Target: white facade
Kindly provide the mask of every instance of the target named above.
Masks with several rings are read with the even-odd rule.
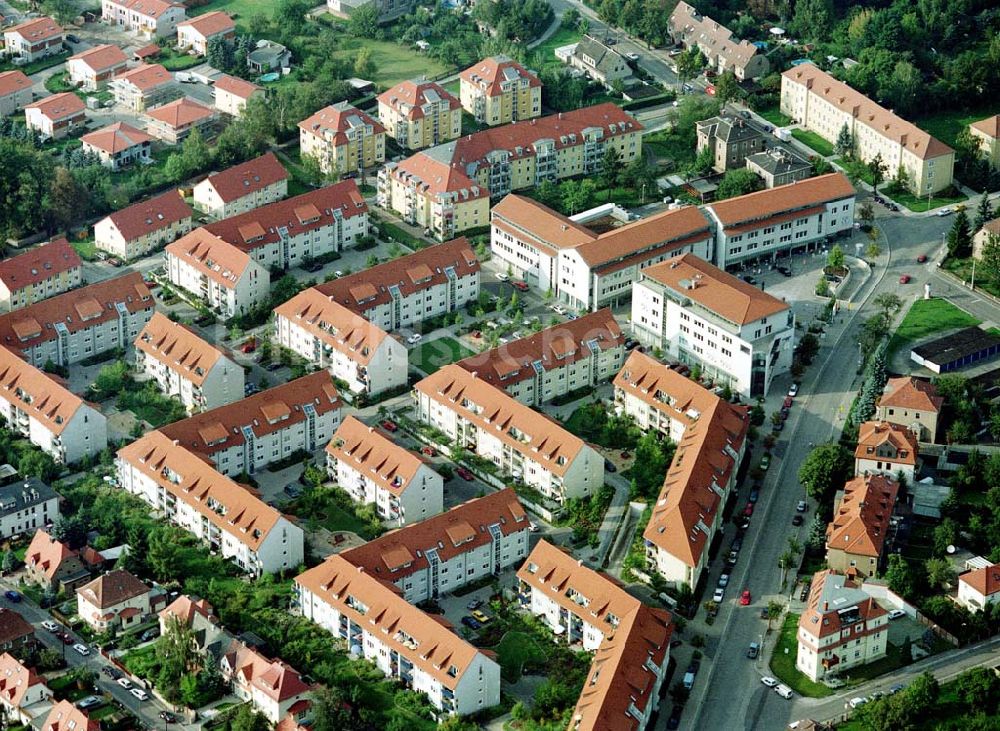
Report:
[[[1000,603],[1000,567],[994,565],[964,573],[958,577],[957,601],[971,612],[975,613],[988,609],[990,605]]]
[[[214,186],[211,178],[207,178],[193,187],[194,207],[199,210],[217,219],[221,219],[241,214],[262,206],[281,200],[287,193],[287,179],[283,179],[272,184],[254,191],[247,195],[227,201],[222,198]]]
[[[230,276],[219,276],[219,272],[206,266],[205,262],[191,258],[178,249],[168,248],[165,255],[167,274],[172,284],[184,289],[205,301],[207,305],[225,318],[244,313],[264,304],[269,296],[270,280],[269,271],[252,259],[246,261],[244,269],[240,272],[226,271]],[[180,244],[183,240],[174,243]]]
[[[186,18],[184,4],[176,4],[162,0],[102,0],[102,20],[135,33],[146,39],[153,39],[175,35],[178,23]]]
[[[0,489],[0,538],[5,540],[19,534],[34,535],[37,528],[44,528],[58,521],[60,517],[59,502],[60,496],[46,486],[42,485],[43,493],[29,482],[18,481]]]
[[[103,632],[111,627],[119,625],[121,621],[119,617],[123,611],[130,609],[138,610],[138,617],[142,618],[150,615],[150,592],[132,597],[112,606],[101,608],[91,603],[78,589],[77,594],[77,615],[95,632]]]
[[[245,374],[242,366],[221,354],[215,362],[201,375],[189,373],[172,362],[170,358],[160,359],[137,348],[136,355],[136,365],[139,372],[153,379],[159,388],[165,395],[177,397],[189,412],[211,409],[231,403],[244,397]]]

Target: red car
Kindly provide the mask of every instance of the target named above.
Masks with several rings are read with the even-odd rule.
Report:
[[[748,502],[743,512],[743,516],[749,517],[753,515],[754,509],[754,505],[752,502]]]
[[[899,281],[900,284],[905,284],[910,283],[911,279],[910,275],[903,274],[905,275],[900,276]]]
[[[241,347],[241,351],[244,353],[251,353],[255,351],[257,347],[256,340],[254,337],[250,337]]]
[[[706,86],[705,91],[707,95],[711,96],[715,96],[716,92],[715,86],[710,84]]]
[[[786,408],[790,408],[793,404],[793,398],[789,396],[786,396],[783,403],[783,407]]]
[[[513,287],[522,292],[527,292],[529,288],[525,281],[513,281],[512,284]]]
[[[386,420],[381,423],[382,428],[391,433],[397,432],[399,426],[390,420]]]
[[[739,601],[740,605],[744,606],[748,606],[752,601],[752,597],[751,593],[748,589],[743,591],[740,597]]]
[[[455,472],[463,479],[467,481],[473,481],[474,477],[473,473],[465,467],[458,467]]]
[[[420,451],[423,455],[430,457],[435,457],[437,453],[435,449],[429,445],[427,446],[423,446]]]
[[[926,263],[926,262],[928,258],[926,254],[920,254],[916,259],[918,263]]]

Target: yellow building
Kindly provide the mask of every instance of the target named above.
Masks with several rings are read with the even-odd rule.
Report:
[[[978,140],[982,153],[993,169],[1000,169],[1000,115],[996,115],[970,124],[969,130],[974,139]]]
[[[886,166],[886,179],[894,178],[900,169],[905,170],[911,191],[919,195],[934,194],[949,187],[953,184],[954,150],[908,121],[904,120],[812,64],[802,64],[782,73],[780,111],[794,120],[803,128],[812,131],[831,143],[836,143],[841,130],[846,125],[853,138],[856,156],[867,163],[879,154]]]
[[[404,81],[377,97],[379,118],[387,133],[403,148],[415,150],[436,145],[461,136],[462,108],[461,103],[437,83],[425,81]]]
[[[395,210],[404,220],[431,230],[440,241],[451,238],[464,229],[489,225],[489,199],[502,197],[515,190],[537,186],[543,181],[599,173],[605,150],[614,147],[625,165],[641,155],[641,124],[614,104],[607,103],[587,108],[478,132],[418,153],[399,163],[388,163],[379,171],[378,205]]]
[[[347,173],[372,169],[385,161],[385,129],[379,122],[364,112],[344,102],[340,102],[322,109],[300,123],[300,155],[316,157],[322,171],[327,174],[332,172]]]
[[[541,113],[541,83],[537,76],[507,56],[495,56],[484,59],[460,74],[460,95],[462,107],[476,118],[478,122],[493,126],[539,117]]]

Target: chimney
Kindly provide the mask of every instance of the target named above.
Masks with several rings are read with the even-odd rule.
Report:
[[[823,610],[824,612],[828,611],[829,607],[829,605],[828,601],[824,601],[823,606]]]

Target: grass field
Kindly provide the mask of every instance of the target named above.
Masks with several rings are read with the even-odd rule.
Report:
[[[498,645],[494,648],[498,655],[502,676],[505,681],[513,683],[520,679],[524,665],[528,663],[544,663],[546,655],[530,635],[517,631],[509,631],[502,638]]]
[[[194,8],[189,9],[187,15],[191,17],[207,13],[211,11],[220,10],[224,11],[236,20],[244,23],[252,15],[258,13],[268,16],[273,15],[272,5],[263,3],[258,0],[211,0],[207,4]]]
[[[955,329],[979,325],[981,321],[943,299],[934,298],[927,300],[920,299],[914,302],[891,339],[888,347],[889,357],[898,350],[933,334]]]
[[[563,66],[562,62],[557,59],[554,54],[555,49],[564,46],[578,42],[583,35],[577,30],[570,27],[562,26],[551,36],[542,43],[530,51],[538,59],[539,65],[544,66],[552,65]]]
[[[391,42],[352,38],[344,35],[342,46],[344,50],[339,51],[334,55],[353,61],[360,49],[365,46],[371,50],[371,56],[377,68],[377,72],[372,80],[385,88],[401,81],[422,76],[433,78],[448,71],[450,67],[421,53],[416,49]]]
[[[448,337],[444,337],[424,343],[410,352],[409,363],[429,375],[444,366],[474,354],[474,352],[463,346],[455,339]]]
[[[832,155],[834,151],[833,145],[815,133],[807,130],[799,129],[793,129],[791,132],[792,136],[824,157]]]
[[[819,698],[831,695],[835,691],[822,684],[813,682],[795,668],[795,664],[797,652],[797,634],[798,622],[800,615],[788,613],[780,632],[780,636],[771,658],[770,667],[776,677],[802,696]]]
[[[951,205],[962,202],[967,200],[967,196],[956,189],[956,194],[952,196],[933,196],[929,199],[925,196],[919,198],[910,192],[906,191],[895,193],[890,193],[884,189],[880,189],[880,193],[882,193],[896,202],[915,212],[924,212],[938,208],[947,205]]]
[[[973,258],[961,259],[956,259],[949,256],[942,265],[943,268],[959,277],[965,282],[971,281],[973,265]],[[975,285],[977,289],[981,289],[994,296],[1000,297],[1000,286],[984,275],[981,267],[977,273]]]
[[[94,239],[89,239],[82,241],[75,240],[70,243],[74,249],[81,258],[86,261],[95,261],[97,258],[97,249]]]
[[[971,123],[983,119],[1000,112],[1000,106],[995,105],[992,109],[974,113],[963,111],[946,111],[924,119],[914,120],[918,127],[928,132],[936,138],[952,147],[956,146],[956,139],[958,134]]]
[[[760,110],[755,110],[756,114],[777,127],[785,127],[792,123],[792,119],[780,112],[779,108],[777,106],[766,109]]]

